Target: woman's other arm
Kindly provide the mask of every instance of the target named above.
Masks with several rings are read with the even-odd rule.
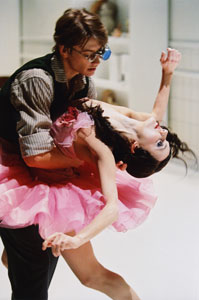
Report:
[[[43,251],[48,247],[52,247],[52,251],[55,256],[60,255],[62,250],[69,249],[74,249],[84,244],[94,237],[108,226],[112,224],[116,220],[118,216],[118,206],[117,199],[118,201],[117,189],[115,179],[116,167],[114,158],[109,148],[98,139],[95,136],[94,130],[88,135],[87,129],[83,129],[78,134],[86,143],[90,149],[90,150],[95,152],[96,156],[96,160],[98,168],[100,179],[102,192],[104,196],[106,203],[104,207],[97,216],[93,219],[91,223],[81,230],[76,236],[72,237],[68,235],[61,233],[56,233],[51,236],[44,241],[43,246]]]

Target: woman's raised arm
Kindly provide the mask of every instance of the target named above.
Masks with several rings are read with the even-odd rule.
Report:
[[[181,53],[175,49],[167,48],[167,50],[168,54],[166,56],[166,52],[162,52],[160,60],[162,67],[162,78],[158,94],[155,100],[153,108],[152,113],[156,120],[160,122],[163,120],[167,107],[169,98],[171,81],[174,71],[178,65],[180,61],[181,57]]]
[[[162,68],[162,75],[160,87],[156,98],[153,106],[152,113],[142,112],[137,112],[129,108],[123,106],[113,105],[96,100],[90,100],[94,104],[99,105],[103,108],[107,109],[111,107],[111,108],[124,115],[131,118],[136,120],[143,121],[147,119],[152,116],[154,116],[156,120],[160,122],[162,121],[167,108],[169,98],[171,81],[174,71],[180,62],[181,56],[180,52],[175,49],[167,48],[168,53],[162,52],[161,55],[160,61]]]

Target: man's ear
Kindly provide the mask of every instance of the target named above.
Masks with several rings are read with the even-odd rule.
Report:
[[[135,149],[139,147],[139,143],[136,141],[134,141],[131,145],[131,152],[134,153],[135,153]]]
[[[60,45],[59,48],[59,52],[61,56],[61,57],[66,58],[68,58],[68,51],[67,47],[66,49],[64,45]]]

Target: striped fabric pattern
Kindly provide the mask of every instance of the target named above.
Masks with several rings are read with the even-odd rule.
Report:
[[[17,130],[19,137],[19,142],[22,156],[32,156],[50,151],[54,147],[54,143],[49,131],[52,124],[52,121],[50,117],[50,107],[54,97],[53,78],[49,73],[42,69],[35,69],[37,68],[23,71],[17,75],[11,87],[11,102],[20,115],[20,120],[17,124]],[[54,55],[52,58],[52,68],[55,74],[56,81],[61,82],[67,82],[62,62]],[[88,97],[95,99],[96,97],[96,90],[93,81],[89,78],[89,84]],[[84,86],[84,77],[82,77],[82,86]]]

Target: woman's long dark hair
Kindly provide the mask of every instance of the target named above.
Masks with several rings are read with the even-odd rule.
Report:
[[[180,159],[184,164],[187,171],[187,164],[186,160],[181,156],[186,153],[187,153],[191,155],[195,160],[197,163],[197,159],[195,153],[190,149],[186,143],[181,141],[177,135],[177,134],[173,133],[165,126],[160,126],[164,129],[168,130],[168,133],[166,139],[169,143],[170,147],[170,152],[169,154],[164,160],[160,161],[156,160],[149,152],[141,148],[136,148],[134,154],[129,155],[126,161],[128,165],[127,170],[129,173],[135,177],[147,177],[153,174],[154,173],[158,172],[164,168],[170,160],[171,158],[175,158]]]
[[[90,107],[84,105],[84,111],[87,111],[89,115],[91,115],[95,123],[96,137],[98,138],[111,148],[116,162],[122,161],[127,164],[127,172],[133,176],[138,178],[142,178],[147,177],[159,171],[165,167],[171,158],[176,158],[181,159],[184,163],[187,170],[187,164],[185,160],[181,156],[180,158],[180,153],[183,154],[186,152],[190,153],[193,157],[197,160],[194,152],[190,149],[186,143],[181,141],[176,134],[169,131],[167,127],[163,126],[161,127],[168,130],[167,140],[170,146],[170,152],[168,156],[163,161],[159,161],[154,158],[149,152],[141,148],[136,148],[134,153],[131,152],[131,145],[127,138],[124,137],[112,127],[108,117],[104,117],[102,108],[100,106]],[[81,111],[83,106],[80,106]]]

